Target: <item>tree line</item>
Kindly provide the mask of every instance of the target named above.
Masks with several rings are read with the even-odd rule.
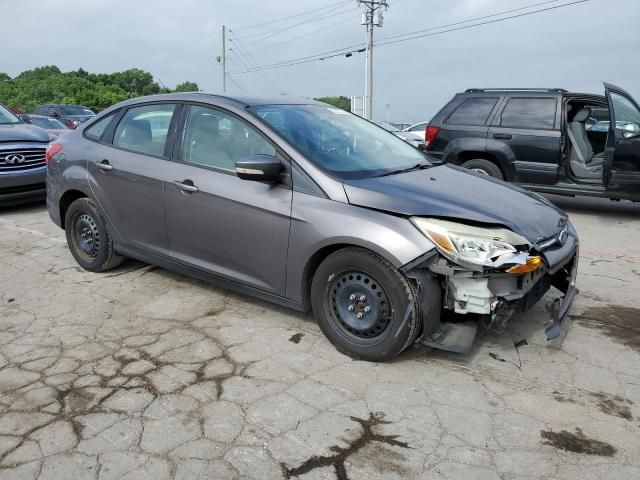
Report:
[[[144,95],[163,93],[198,91],[198,84],[188,81],[178,85],[172,90],[156,82],[151,74],[140,69],[133,68],[125,71],[106,74],[98,74],[90,73],[81,68],[76,71],[62,72],[57,66],[44,66],[23,72],[13,78],[5,73],[0,73],[0,103],[23,112],[34,112],[37,105],[50,103],[71,104],[79,104],[90,108],[96,112],[126,99]]]

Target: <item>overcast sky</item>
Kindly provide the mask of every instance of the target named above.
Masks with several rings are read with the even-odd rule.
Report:
[[[241,70],[246,63],[266,65],[357,44],[365,40],[365,28],[360,25],[360,11],[355,0],[341,6],[334,0],[0,0],[3,39],[0,45],[0,70],[14,76],[22,71],[44,65],[58,65],[63,71],[81,68],[93,72],[110,72],[135,67],[149,71],[170,88],[185,80],[196,81],[205,92],[221,90],[221,70],[215,59],[221,50],[220,31],[223,23],[232,29],[228,71]],[[602,94],[602,79],[622,86],[640,100],[640,0],[591,0],[585,3],[483,26],[375,48],[374,113],[376,119],[396,121],[427,121],[455,93],[470,87],[559,87]],[[358,52],[349,58],[340,57],[284,68],[230,77],[251,94],[269,95],[285,92],[293,96],[362,95],[364,91],[364,54]],[[376,39],[458,22],[539,3],[543,0],[390,0],[383,27],[375,30]],[[330,9],[255,28],[247,27],[331,5]],[[302,25],[293,26],[325,12],[330,18],[311,20]],[[229,93],[242,93],[236,85],[228,84]],[[538,8],[570,2],[561,0]],[[251,60],[240,50],[241,46],[252,55]]]

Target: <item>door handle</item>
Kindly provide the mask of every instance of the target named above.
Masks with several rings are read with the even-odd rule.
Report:
[[[111,166],[108,160],[105,159],[100,162],[95,163],[98,167],[99,168],[104,171],[109,171],[113,169],[113,168],[112,164]]]
[[[512,135],[511,134],[507,134],[495,133],[494,135],[493,133],[493,138],[498,139],[502,139],[507,140],[512,139]]]
[[[178,187],[180,189],[185,192],[192,193],[198,192],[199,190],[198,186],[193,185],[192,181],[188,179],[181,181],[175,180],[174,182]]]

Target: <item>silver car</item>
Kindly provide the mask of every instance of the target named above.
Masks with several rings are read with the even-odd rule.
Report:
[[[48,152],[47,201],[50,217],[65,230],[70,251],[83,268],[97,273],[116,267],[124,257],[132,257],[302,311],[312,309],[323,332],[340,351],[361,359],[381,362],[396,355],[415,342],[458,352],[469,352],[478,326],[502,331],[513,313],[531,308],[552,286],[559,291],[546,330],[550,339],[556,337],[574,298],[579,239],[565,214],[541,197],[499,181],[435,162],[402,140],[360,117],[321,103],[304,100],[236,98],[196,93],[152,96],[119,103],[50,145]]]

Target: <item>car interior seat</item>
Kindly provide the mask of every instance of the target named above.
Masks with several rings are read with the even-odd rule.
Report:
[[[591,144],[588,138],[585,124],[591,115],[591,108],[585,107],[578,111],[574,116],[569,126],[568,134],[571,145],[569,157],[570,166],[574,175],[579,178],[598,180],[602,178],[603,166],[604,159],[603,154],[595,155]]]
[[[219,117],[209,114],[201,114],[194,117],[191,121],[190,137],[186,143],[186,150],[185,160],[189,162],[221,168],[227,170],[233,170],[235,167],[235,163],[232,158],[227,142],[221,137],[219,129]]]
[[[155,153],[153,149],[152,132],[150,123],[148,120],[140,119],[134,119],[128,122],[120,139],[119,144],[124,147],[145,152]]]

